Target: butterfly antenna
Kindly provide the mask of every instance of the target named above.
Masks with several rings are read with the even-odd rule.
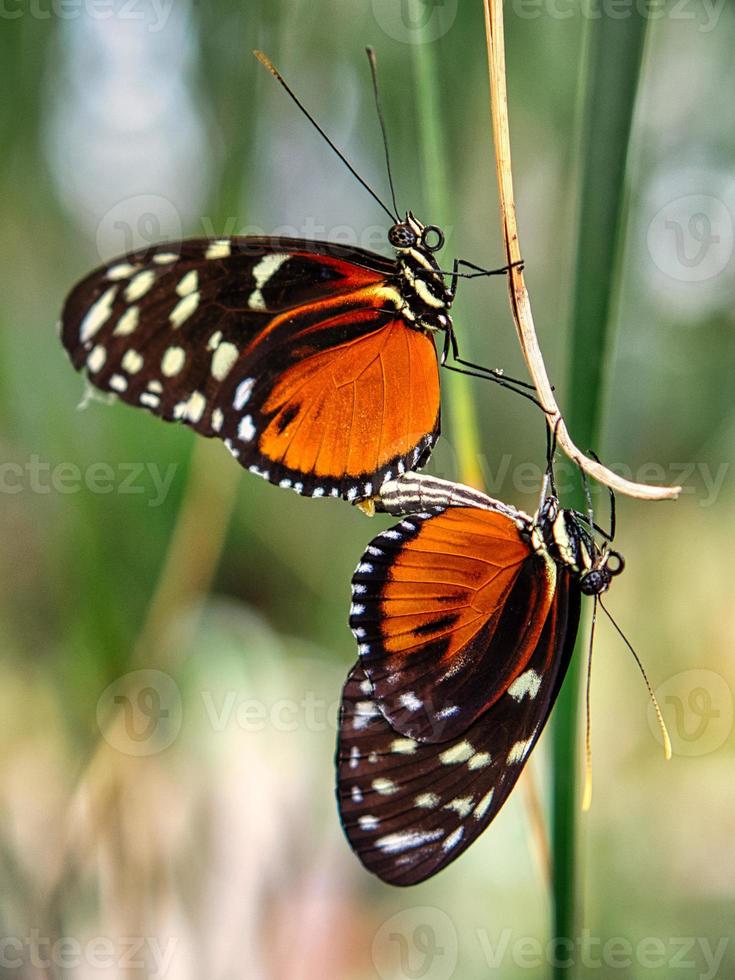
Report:
[[[360,175],[345,156],[330,138],[312,115],[298,98],[269,58],[262,51],[254,49],[253,54],[281,85],[297,106],[358,181],[368,192],[394,223],[397,219],[376,193]]]
[[[667,760],[671,759],[672,753],[671,743],[668,731],[661,711],[659,705],[640,659],[635,650],[613,617],[604,605],[600,599],[600,605],[615,629],[632,654],[638,666],[644,680],[656,714],[662,736],[664,748],[664,755]]]
[[[592,658],[596,620],[598,596],[594,597],[588,652],[585,703],[586,719],[585,742],[585,776],[582,806],[583,812],[588,812],[591,806],[592,796],[592,762],[591,739],[591,680]]]
[[[399,220],[399,210],[397,204],[392,171],[386,125],[380,98],[377,75],[377,60],[375,52],[372,47],[367,47],[366,50],[370,66],[372,81],[375,103],[382,134],[388,178],[393,206],[397,220]]]

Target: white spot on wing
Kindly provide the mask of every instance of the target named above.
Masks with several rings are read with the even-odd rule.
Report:
[[[212,413],[211,420],[211,425],[212,429],[216,432],[220,431],[224,420],[224,416],[220,408],[215,408]]]
[[[353,728],[357,730],[363,729],[368,725],[370,720],[380,713],[376,704],[372,701],[360,701],[355,704],[355,713],[353,719]]]
[[[178,260],[179,256],[177,253],[169,252],[163,252],[157,254],[152,257],[152,260],[155,264],[162,265],[170,264]]]
[[[448,718],[453,716],[459,712],[460,710],[459,706],[455,705],[449,705],[442,709],[437,713],[437,718],[442,719]]]
[[[372,815],[365,815],[358,818],[358,823],[361,829],[366,830],[374,830],[379,826],[379,822],[378,818]]]
[[[464,833],[464,828],[460,826],[448,836],[441,846],[446,851],[450,850],[458,844],[462,838]]]
[[[125,311],[119,319],[114,329],[113,334],[118,336],[132,334],[138,326],[140,310],[138,306],[131,306]]]
[[[416,751],[418,744],[414,739],[408,738],[399,738],[392,741],[390,748],[392,752],[402,754],[411,754]]]
[[[397,791],[397,786],[393,781],[384,777],[378,777],[372,781],[372,787],[379,795],[391,795]]]
[[[415,805],[420,808],[429,809],[435,808],[440,802],[440,797],[436,794],[432,792],[427,792],[422,794],[421,794],[415,798]]]
[[[272,253],[264,256],[253,268],[253,276],[256,286],[249,299],[248,304],[252,309],[265,310],[265,304],[262,289],[278,270],[291,256],[286,253]]]
[[[212,357],[211,372],[216,380],[221,381],[225,378],[238,358],[239,350],[234,344],[227,342],[223,342],[218,347]]]
[[[508,688],[508,694],[516,700],[521,701],[526,694],[530,699],[534,699],[537,695],[541,684],[541,677],[534,669],[529,669],[522,674],[518,676]]]
[[[172,377],[179,373],[184,366],[186,358],[185,351],[180,347],[172,346],[167,349],[162,357],[161,366],[162,373],[167,377]]]
[[[517,741],[511,748],[507,758],[507,763],[510,764],[517,763],[523,761],[529,750],[532,743],[532,739]]]
[[[231,244],[229,240],[225,239],[219,239],[210,243],[205,253],[205,259],[219,259],[229,257],[231,253]]]
[[[399,701],[401,705],[409,710],[415,711],[422,707],[422,702],[417,698],[413,692],[407,692],[399,696]]]
[[[453,810],[463,819],[464,819],[472,812],[474,799],[471,795],[467,797],[455,798],[449,803],[444,805],[444,809]]]
[[[468,761],[475,753],[473,746],[467,740],[458,743],[441,753],[438,757],[443,765],[450,765]]]
[[[475,808],[473,815],[475,819],[479,820],[484,817],[492,802],[494,792],[494,788],[491,788],[485,796],[480,801]]]
[[[100,345],[96,345],[87,358],[87,366],[90,371],[95,373],[101,370],[105,363],[107,354],[105,348]]]
[[[483,768],[489,765],[492,760],[490,754],[487,752],[477,752],[468,760],[468,768],[471,770],[475,770]]]
[[[217,349],[221,342],[223,334],[221,330],[216,330],[211,336],[207,344],[207,351],[213,351]]]
[[[107,279],[113,281],[117,281],[129,278],[133,274],[138,270],[139,266],[136,266],[129,263],[120,263],[107,270]]]
[[[125,290],[125,298],[130,302],[134,302],[140,299],[149,291],[156,279],[156,275],[154,271],[148,269],[140,272],[131,279]]]
[[[140,396],[139,400],[142,405],[155,409],[160,405],[160,399],[158,395],[148,392],[144,392]]]
[[[179,296],[183,298],[197,291],[198,287],[198,273],[196,269],[192,269],[184,275],[177,285],[176,287],[176,291]]]
[[[186,404],[185,418],[190,421],[196,423],[200,421],[206,408],[206,398],[199,392],[195,390],[190,396]]]
[[[255,382],[255,378],[247,378],[241,382],[236,389],[233,404],[236,411],[240,411],[247,403],[251,395]]]
[[[115,391],[120,392],[126,392],[128,385],[127,380],[122,376],[118,374],[113,374],[110,378],[108,382],[109,387]]]
[[[99,331],[111,314],[112,306],[118,287],[112,285],[106,292],[102,294],[90,308],[82,320],[80,327],[80,341],[86,342]]]
[[[200,296],[200,292],[193,292],[180,299],[170,314],[169,319],[175,329],[179,328],[196,310],[199,304]]]
[[[238,427],[238,437],[245,442],[251,442],[256,433],[256,431],[251,415],[246,415],[241,420]]]
[[[421,846],[424,844],[433,842],[443,837],[444,831],[440,829],[429,831],[409,831],[390,834],[378,839],[375,845],[385,853],[396,853]]]
[[[124,370],[130,374],[135,374],[143,367],[144,361],[142,356],[136,351],[132,349],[128,349],[125,353],[122,359],[121,365]]]

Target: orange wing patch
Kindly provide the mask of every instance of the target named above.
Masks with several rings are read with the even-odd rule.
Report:
[[[372,685],[374,698],[394,728],[412,737],[433,741],[450,737],[488,708],[526,667],[539,642],[556,590],[556,569],[553,562],[535,554],[511,518],[502,513],[467,507],[450,507],[434,517],[410,518],[374,539],[353,579],[355,595],[351,624],[360,642],[361,662]],[[539,574],[538,562],[545,562],[545,574]]]
[[[280,375],[261,410],[269,420],[260,437],[258,448],[263,457],[292,471],[310,474],[325,481],[356,480],[363,474],[380,472],[402,458],[407,469],[412,464],[411,455],[426,437],[437,430],[440,398],[437,360],[433,342],[427,335],[407,327],[401,319],[393,319],[369,333],[298,360]],[[365,318],[375,318],[374,309],[364,313]],[[350,317],[352,324],[360,317],[353,312]]]

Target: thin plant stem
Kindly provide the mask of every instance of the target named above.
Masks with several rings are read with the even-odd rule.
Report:
[[[647,25],[645,14],[635,12],[623,21],[605,17],[588,22],[586,70],[582,79],[585,102],[581,142],[581,190],[577,221],[575,279],[569,358],[569,376],[575,380],[570,392],[569,421],[587,445],[600,444],[606,354],[610,345],[611,319],[625,205],[625,168]],[[554,937],[570,940],[578,934],[580,908],[577,857],[579,715],[581,670],[585,659],[586,631],[581,629],[576,650],[554,716],[552,830],[554,865]],[[564,980],[572,975],[571,971],[558,965],[553,974]],[[575,505],[584,506],[581,490]]]
[[[548,425],[556,434],[558,447],[578,466],[600,483],[622,494],[648,500],[676,499],[682,487],[658,487],[627,480],[581,452],[573,441],[558,405],[543,360],[535,329],[529,296],[526,288],[521,260],[522,256],[518,234],[512,176],[505,66],[502,0],[484,0],[485,16],[495,157],[500,199],[503,232],[507,261],[512,266],[509,276],[510,304],[522,352],[542,406],[546,412]]]

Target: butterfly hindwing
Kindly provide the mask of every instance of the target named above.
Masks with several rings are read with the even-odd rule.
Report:
[[[298,240],[244,238],[191,241],[145,250],[112,262],[88,276],[69,294],[62,317],[62,340],[74,364],[97,387],[169,420],[180,420],[205,436],[219,436],[242,465],[273,481],[309,495],[370,496],[385,479],[424,462],[439,432],[439,387],[436,355],[431,337],[406,325],[397,312],[401,300],[389,279],[395,263],[363,250]]]
[[[353,577],[353,602],[350,625],[357,639],[361,662],[380,708],[392,726],[408,737],[439,743],[465,730],[524,672],[536,648],[555,593],[558,568],[549,557],[532,551],[522,522],[496,510],[454,506],[436,514],[411,515],[370,543]]]
[[[493,820],[510,793],[550,714],[571,657],[579,617],[579,591],[567,572],[563,570],[536,646],[524,670],[525,681],[507,689],[462,732],[442,742],[418,742],[394,730],[381,712],[360,661],[351,671],[343,692],[337,754],[337,794],[342,824],[351,846],[367,869],[388,883],[407,886],[427,879],[457,858]]]

